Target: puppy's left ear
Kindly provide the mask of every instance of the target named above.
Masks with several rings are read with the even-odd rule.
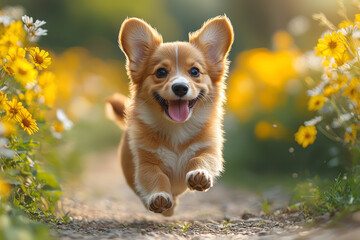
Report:
[[[219,16],[209,20],[205,22],[201,29],[193,33],[189,33],[189,42],[194,45],[201,49],[206,56],[210,64],[214,66],[216,69],[215,71],[227,70],[227,63],[226,59],[232,45],[234,37],[233,28],[231,23],[229,19],[225,16]]]

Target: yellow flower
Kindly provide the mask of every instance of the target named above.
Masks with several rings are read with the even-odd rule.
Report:
[[[360,23],[360,14],[355,14],[355,23]]]
[[[40,94],[44,99],[43,99],[45,104],[48,106],[52,107],[56,99],[57,95],[57,86],[55,82],[55,74],[51,72],[47,71],[45,71],[40,75],[38,80],[38,84],[41,89],[42,90]]]
[[[20,124],[24,131],[25,131],[30,135],[32,135],[34,133],[38,132],[39,129],[37,125],[35,120],[33,118],[32,120],[32,116],[25,108],[20,112],[19,116],[20,114],[19,120],[18,120]]]
[[[348,76],[346,75],[338,75],[336,79],[336,82],[340,87],[348,83]]]
[[[343,51],[345,52],[339,54],[334,57],[336,63],[338,67],[344,65],[349,59],[350,61],[350,56],[348,52],[347,51]]]
[[[330,97],[329,96],[334,94],[338,92],[340,88],[340,85],[336,84],[332,85],[331,85],[324,88],[323,93],[326,97]]]
[[[54,131],[58,133],[62,133],[64,130],[64,125],[61,121],[55,120],[52,125]]]
[[[4,64],[4,68],[7,74],[10,75],[14,75],[14,67],[13,62],[17,59],[24,59],[26,54],[25,49],[21,48],[16,46],[17,47],[10,47],[7,54],[5,58],[6,60],[6,62]]]
[[[7,54],[10,47],[15,46],[17,46],[18,39],[15,35],[5,33],[7,34],[0,35],[0,47],[1,45],[0,51],[0,55],[1,59],[6,57]]]
[[[250,76],[242,71],[235,71],[230,77],[229,82],[228,101],[228,105],[229,109],[233,111],[239,119],[240,121],[245,122],[250,119],[252,114],[253,108],[248,108],[253,104],[251,104],[254,100],[256,93],[256,86],[254,81],[250,77]]]
[[[338,28],[341,28],[339,29],[344,28],[348,28],[346,27],[354,26],[354,23],[352,21],[348,20],[344,20],[338,24]]]
[[[20,20],[17,21],[12,23],[7,27],[6,32],[9,34],[11,34],[17,37],[17,42],[19,41],[23,43],[26,35],[23,25],[22,21]]]
[[[273,41],[276,49],[279,50],[286,50],[291,48],[293,44],[293,39],[290,34],[285,31],[277,31],[273,36]]]
[[[1,91],[0,92],[0,110],[6,110],[8,107],[7,103],[6,103],[8,99],[7,100],[7,95],[5,94]]]
[[[258,139],[263,140],[271,137],[273,129],[272,125],[266,121],[260,121],[256,124],[255,129],[255,134]]]
[[[266,121],[263,120],[258,122],[257,123],[254,130],[256,137],[260,140],[265,140],[269,138],[278,139],[284,139],[286,136],[286,129],[280,123],[272,124]]]
[[[314,111],[318,110],[322,108],[325,102],[326,98],[322,95],[316,95],[311,97],[308,103],[308,110],[310,111]]]
[[[25,58],[25,53],[26,55],[25,49],[18,47],[10,47],[8,53],[6,57],[7,61],[12,62],[14,62],[16,59],[21,58],[21,59]]]
[[[336,57],[339,55],[343,54],[346,49],[345,40],[346,42],[345,36],[340,32],[333,32],[324,36],[324,39],[319,39],[318,42],[317,46],[315,47],[316,53],[316,55],[319,55],[323,57]]]
[[[350,126],[351,130],[350,133],[347,131],[345,131],[344,140],[346,143],[351,143],[353,146],[355,143],[356,138],[357,140],[357,131],[360,130],[360,127],[356,126],[355,124],[351,124]]]
[[[1,135],[5,137],[7,137],[16,133],[15,122],[13,121],[6,121],[2,120],[1,119],[0,124],[2,128],[2,132],[0,134]]]
[[[15,79],[24,85],[30,83],[30,84],[35,82],[38,72],[33,67],[33,65],[26,60],[24,59],[16,59],[13,64],[13,66],[12,68],[14,72]]]
[[[11,187],[7,182],[0,178],[0,197],[3,196],[7,196],[9,193],[11,189]]]
[[[32,89],[25,91],[25,94],[21,93],[18,95],[20,99],[26,103],[26,104],[30,106],[31,104],[32,106],[33,101],[35,101],[38,96],[38,94]]]
[[[297,133],[295,133],[295,139],[298,144],[302,145],[303,148],[306,148],[309,144],[313,144],[316,138],[317,132],[315,126],[300,126]]]
[[[12,101],[8,101],[6,102],[7,106],[6,113],[7,118],[10,119],[14,120],[19,121],[20,117],[20,114],[24,108],[21,102],[17,102],[19,101],[15,98],[13,98]]]
[[[38,47],[34,47],[29,49],[31,60],[39,70],[42,70],[47,68],[51,63],[51,59],[48,52],[44,50],[40,50]]]
[[[6,62],[3,66],[6,73],[11,76],[14,75],[13,64],[10,62]]]
[[[1,32],[0,37],[0,58],[1,60],[6,57],[7,54],[10,47],[16,46],[19,47],[23,42],[24,44],[25,36],[25,31],[23,27],[23,25],[21,21],[17,21],[12,23],[7,27],[0,29],[4,32]]]
[[[344,96],[348,96],[351,100],[356,102],[357,101],[360,99],[360,80],[357,78],[352,78],[350,82],[346,89],[345,89],[343,94]]]
[[[334,64],[332,62],[331,64],[330,58],[326,58],[322,61],[322,65],[325,67],[336,67],[332,65]]]

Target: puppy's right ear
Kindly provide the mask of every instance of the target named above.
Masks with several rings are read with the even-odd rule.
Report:
[[[162,37],[157,31],[144,21],[140,19],[136,18],[130,18],[125,20],[122,24],[119,34],[119,43],[120,47],[125,54],[127,58],[127,69],[129,75],[135,83],[140,81],[141,71],[148,58],[152,51],[162,43]]]

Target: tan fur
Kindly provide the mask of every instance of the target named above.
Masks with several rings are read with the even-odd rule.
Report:
[[[224,82],[228,69],[228,63],[227,56],[233,41],[233,30],[228,17],[220,16],[206,22],[201,29],[189,35],[189,42],[162,43],[162,36],[149,25],[140,19],[134,18],[126,19],[120,28],[119,43],[127,58],[127,63],[126,67],[131,81],[131,98],[128,105],[126,96],[114,95],[107,100],[107,116],[123,127],[127,124],[120,144],[119,153],[127,183],[142,200],[145,206],[150,210],[168,216],[172,215],[177,202],[177,197],[189,189],[203,191],[208,190],[223,169],[223,159],[222,155],[223,135],[222,126],[225,83]],[[182,98],[189,101],[196,98],[202,90],[204,96],[194,105],[188,118],[182,122],[176,122],[166,115],[165,111],[152,95],[156,92],[167,101],[179,99],[171,90],[171,83],[184,80],[189,86],[189,93]],[[166,78],[156,78],[156,69],[163,67],[169,72]],[[200,71],[200,77],[191,77],[188,70],[192,67],[197,67]]]
[[[127,120],[126,112],[129,102],[128,98],[118,93],[115,93],[110,97],[106,100],[105,109],[107,118],[113,121],[118,124],[118,125],[121,129],[125,129],[126,127],[126,118]]]

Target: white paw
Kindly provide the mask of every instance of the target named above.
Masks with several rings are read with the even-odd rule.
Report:
[[[194,170],[187,173],[185,178],[187,186],[192,190],[202,191],[206,191],[211,187],[213,186],[213,178],[209,173],[207,170],[201,169],[196,169],[198,170]]]
[[[147,201],[147,206],[149,210],[154,212],[157,213],[161,213],[171,208],[174,204],[174,203],[173,199],[171,195],[165,192],[158,192],[160,193],[155,193],[150,196]]]

